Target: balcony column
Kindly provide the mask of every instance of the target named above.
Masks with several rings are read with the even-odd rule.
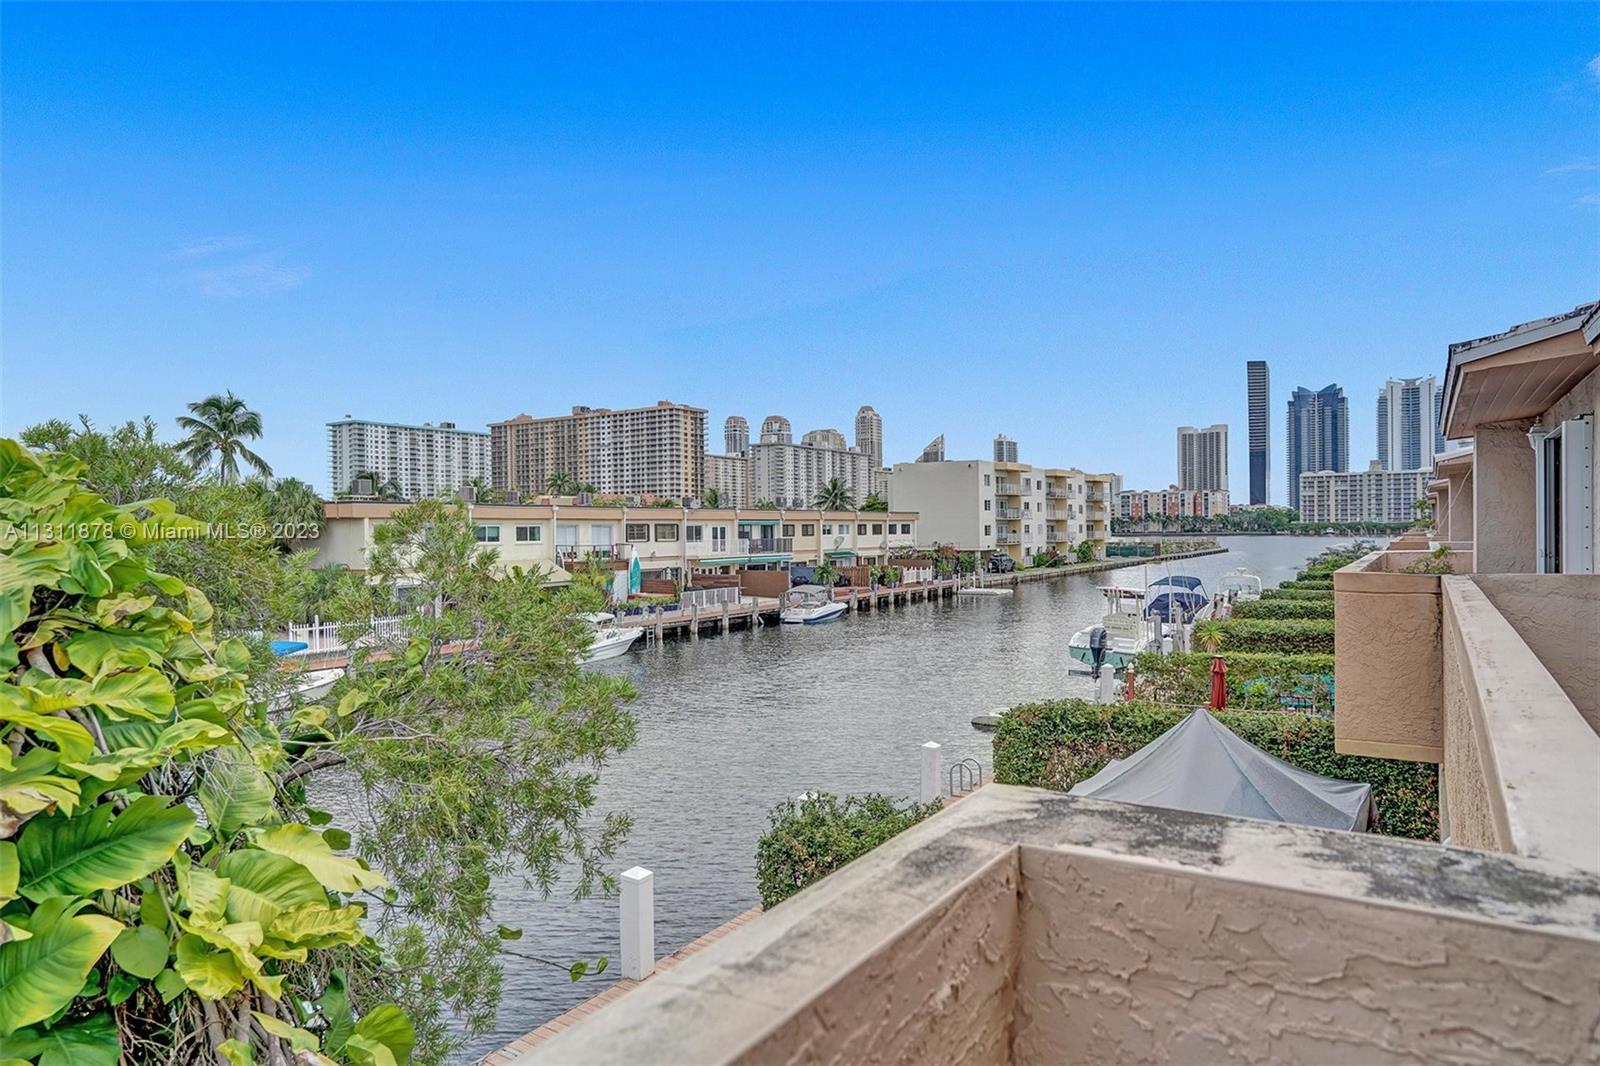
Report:
[[[1475,540],[1474,525],[1474,475],[1470,468],[1463,476],[1451,479],[1449,495],[1449,518],[1450,540],[1457,542],[1471,542]],[[1532,482],[1530,473],[1530,487]]]
[[[1481,425],[1475,431],[1474,476],[1478,483],[1473,495],[1483,501],[1483,507],[1474,506],[1475,572],[1482,574],[1535,572],[1535,481],[1534,454],[1528,442],[1529,420]]]

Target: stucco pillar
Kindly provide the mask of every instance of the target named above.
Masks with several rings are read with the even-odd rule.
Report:
[[[1482,574],[1534,572],[1536,535],[1534,454],[1526,433],[1532,422],[1522,421],[1481,425],[1475,432],[1474,493],[1475,571]]]
[[[1474,540],[1474,476],[1470,467],[1466,473],[1458,478],[1451,478],[1448,495],[1450,512],[1449,520],[1450,540],[1454,542],[1469,542]]]
[[[1434,490],[1429,494],[1432,507],[1434,528],[1434,539],[1441,542],[1451,541],[1450,507],[1450,493],[1447,485]]]

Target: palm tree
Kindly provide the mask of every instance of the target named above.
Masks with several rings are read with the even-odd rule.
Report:
[[[546,491],[553,495],[574,495],[578,489],[577,481],[573,476],[562,471],[555,471],[546,478]]]
[[[477,476],[469,479],[468,486],[473,490],[475,501],[481,504],[490,504],[503,503],[505,498],[503,493],[493,487],[491,483],[481,476]]]
[[[1214,655],[1220,651],[1225,641],[1226,631],[1218,619],[1208,619],[1195,624],[1193,631],[1194,641],[1206,652]]]
[[[274,524],[285,527],[320,527],[323,514],[322,501],[312,486],[305,482],[294,478],[281,478],[273,481],[267,491],[266,500],[269,516]]]
[[[887,512],[889,508],[888,502],[881,497],[878,493],[872,492],[866,497],[861,506],[861,510],[865,512]]]
[[[217,480],[224,485],[237,484],[240,476],[240,458],[264,478],[272,476],[269,464],[245,445],[244,441],[259,438],[262,434],[262,422],[259,414],[247,408],[244,402],[230,391],[224,395],[213,395],[187,406],[191,414],[177,418],[178,427],[189,431],[189,436],[181,446],[187,458],[198,467],[205,467],[217,461]]]
[[[814,583],[826,587],[832,587],[837,577],[837,572],[831,562],[823,561],[815,568],[813,577]]]
[[[713,487],[706,489],[703,493],[701,498],[702,502],[706,507],[715,508],[720,506],[721,502],[721,498],[719,490]]]
[[[352,496],[360,495],[357,491],[357,484],[363,480],[368,481],[371,486],[370,493],[380,502],[399,502],[404,500],[404,494],[398,482],[392,478],[386,479],[376,471],[360,471],[354,477],[343,495]]]
[[[817,508],[827,511],[851,511],[855,506],[852,490],[838,477],[833,477],[819,490],[815,502]]]

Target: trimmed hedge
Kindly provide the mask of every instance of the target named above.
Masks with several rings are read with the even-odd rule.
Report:
[[[1189,711],[1146,703],[1098,705],[1079,700],[1062,700],[1015,707],[1002,717],[993,742],[995,780],[1001,783],[1044,787],[1063,791],[1102,769],[1110,759],[1127,757],[1180,722]],[[1438,839],[1438,778],[1435,764],[1342,755],[1334,752],[1332,720],[1308,715],[1226,711],[1214,716],[1239,736],[1277,758],[1317,774],[1371,785],[1378,816],[1376,830],[1387,835],[1424,839]]]
[[[1231,618],[1217,621],[1223,633],[1222,647],[1227,651],[1275,654],[1311,654],[1330,655],[1334,653],[1334,623],[1332,619],[1287,619]]]
[[[1285,697],[1299,706],[1330,712],[1334,707],[1332,684],[1324,680],[1334,673],[1334,658],[1330,655],[1280,655],[1223,651],[1222,656],[1227,667],[1226,684],[1229,709],[1283,712]],[[1165,655],[1142,652],[1133,663],[1136,697],[1155,703],[1192,707],[1209,704],[1211,685],[1211,655],[1199,653]]]
[[[785,801],[769,812],[770,827],[757,843],[756,864],[758,891],[764,908],[769,908],[941,809],[941,804],[899,803],[880,793],[840,798],[823,792],[806,799]]]
[[[1230,618],[1287,619],[1331,619],[1335,616],[1333,600],[1309,600],[1281,598],[1250,600],[1234,603]]]
[[[1290,581],[1283,582],[1276,588],[1295,590],[1315,590],[1330,591],[1334,588],[1332,576],[1327,577],[1300,577]]]
[[[1304,588],[1280,586],[1262,591],[1261,598],[1267,600],[1293,599],[1300,600],[1325,600],[1332,602],[1335,592],[1330,588]]]

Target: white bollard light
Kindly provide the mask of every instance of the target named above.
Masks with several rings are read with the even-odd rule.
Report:
[[[653,971],[655,959],[653,929],[653,873],[649,870],[637,866],[621,873],[621,960],[623,977],[641,980]]]
[[[921,780],[920,799],[922,803],[931,803],[942,795],[939,781],[941,765],[941,746],[936,742],[929,741],[922,745],[921,766]]]

